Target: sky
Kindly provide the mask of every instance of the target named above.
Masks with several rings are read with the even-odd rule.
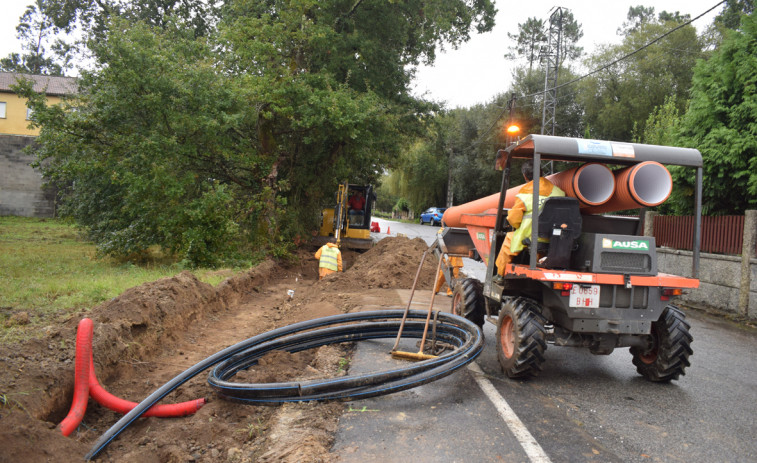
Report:
[[[578,45],[584,47],[585,52],[590,53],[600,44],[620,43],[620,37],[615,33],[625,20],[629,7],[639,5],[654,6],[656,14],[662,11],[677,12],[696,17],[718,4],[721,0],[593,0],[527,0],[513,1],[497,0],[496,5],[498,10],[495,27],[491,32],[474,36],[456,50],[451,49],[438,53],[434,66],[423,66],[418,69],[413,90],[414,94],[439,102],[446,102],[448,107],[466,107],[488,102],[498,94],[507,91],[510,85],[512,71],[516,63],[506,60],[504,56],[512,42],[506,34],[518,32],[518,24],[523,23],[531,16],[548,21],[552,9],[559,6],[571,10],[576,20],[581,24],[584,34]],[[33,0],[2,0],[4,13],[0,17],[0,58],[21,50],[17,41],[15,28],[18,23],[18,19]],[[694,26],[701,32],[711,23],[714,17],[723,7],[719,7],[695,22]]]

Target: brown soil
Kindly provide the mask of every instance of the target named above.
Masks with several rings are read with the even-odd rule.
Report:
[[[100,383],[113,395],[138,402],[184,370],[228,346],[274,328],[309,319],[383,305],[401,304],[393,288],[410,288],[426,244],[420,239],[394,237],[381,240],[374,248],[361,254],[343,250],[345,272],[318,280],[314,249],[300,249],[296,260],[289,262],[267,261],[242,274],[233,276],[216,287],[201,282],[188,272],[132,288],[112,300],[46,328],[45,337],[0,349],[0,462],[81,461],[97,439],[118,420],[121,416],[90,400],[81,426],[67,438],[56,427],[68,412],[73,395],[76,328],[83,316],[94,320],[93,347],[95,366]],[[173,403],[204,397],[209,401],[193,416],[178,418],[140,418],[119,435],[95,460],[105,462],[270,462],[335,461],[329,451],[344,404],[336,402],[261,406],[243,405],[218,398],[207,384],[207,371],[185,383],[160,403]],[[274,352],[234,380],[249,382],[268,382],[295,378],[344,374],[345,359],[349,354],[347,346],[335,345],[295,354]],[[430,289],[433,283],[434,259],[427,257],[417,288]],[[296,291],[293,298],[286,296],[289,289]]]

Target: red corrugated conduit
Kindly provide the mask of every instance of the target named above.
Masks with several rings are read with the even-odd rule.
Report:
[[[119,413],[126,414],[139,404],[112,395],[101,386],[97,380],[94,367],[92,347],[93,323],[91,319],[85,318],[80,321],[77,333],[74,398],[71,409],[66,417],[60,424],[60,428],[64,436],[70,435],[82,421],[86,408],[89,395],[101,405]],[[175,404],[161,404],[155,405],[146,411],[142,416],[168,417],[178,417],[193,414],[204,405],[206,399],[202,398]]]

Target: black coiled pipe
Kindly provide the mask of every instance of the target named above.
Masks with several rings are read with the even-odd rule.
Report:
[[[124,416],[98,439],[84,459],[90,460],[106,447],[114,438],[153,405],[182,384],[208,368],[218,365],[210,374],[209,382],[222,398],[248,403],[273,403],[320,400],[355,400],[387,394],[419,386],[446,376],[474,360],[483,349],[483,338],[479,327],[466,319],[452,314],[439,313],[435,338],[456,347],[453,351],[433,359],[410,363],[405,367],[383,372],[320,380],[262,384],[233,383],[228,381],[239,371],[255,364],[260,357],[274,350],[294,352],[336,343],[396,337],[404,310],[387,310],[351,313],[320,318],[290,325],[257,335],[223,350],[194,365],[155,391]],[[421,338],[427,313],[420,311],[409,311],[402,338]]]

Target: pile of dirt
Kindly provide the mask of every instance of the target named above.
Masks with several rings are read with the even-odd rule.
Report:
[[[76,326],[86,316],[94,321],[93,353],[98,380],[114,395],[138,402],[185,369],[229,346],[266,331],[300,321],[360,309],[367,299],[396,304],[399,298],[387,288],[411,288],[420,259],[427,247],[422,240],[396,237],[384,239],[365,254],[344,250],[345,272],[318,281],[314,249],[301,249],[293,261],[281,262],[267,261],[248,271],[234,276],[215,287],[201,282],[188,272],[135,287],[88,311],[72,314],[49,326],[44,337],[19,344],[0,347],[0,462],[80,461],[100,435],[116,422],[121,416],[90,400],[82,425],[69,437],[64,437],[56,427],[68,412],[73,394]],[[183,462],[330,461],[328,453],[343,405],[339,403],[294,404],[283,406],[249,406],[218,399],[207,384],[205,375],[196,376],[163,400],[163,404],[205,397],[209,402],[193,416],[175,419],[139,418],[98,456],[97,461]],[[343,375],[348,364],[349,346],[325,346],[314,351],[294,354],[272,353],[237,379],[241,381],[262,381]],[[435,259],[426,257],[418,287],[429,289],[434,282]]]
[[[372,248],[361,255],[349,269],[345,270],[343,274],[331,275],[327,282],[336,289],[345,289],[358,287],[373,288],[411,289],[424,252],[429,247],[422,238],[410,239],[402,236],[386,238],[380,241]],[[422,268],[418,278],[417,289],[431,289],[436,280],[435,275],[437,259],[429,252],[424,260]]]

